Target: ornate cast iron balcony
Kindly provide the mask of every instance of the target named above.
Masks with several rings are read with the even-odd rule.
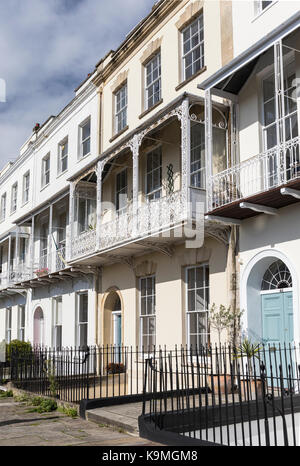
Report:
[[[298,198],[296,189],[300,189],[300,152],[299,148],[300,138],[298,136],[286,142],[246,160],[234,166],[211,177],[208,188],[208,213],[219,216],[243,219],[257,214],[257,211],[249,208],[249,204],[256,204],[258,209],[264,205],[267,209],[279,208],[297,201],[300,197],[300,191]]]

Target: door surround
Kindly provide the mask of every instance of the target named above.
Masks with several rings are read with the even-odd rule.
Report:
[[[279,259],[286,264],[290,271],[292,277],[293,287],[293,310],[294,332],[294,342],[299,343],[300,339],[299,301],[299,293],[298,280],[296,270],[293,264],[285,254],[278,250],[269,248],[258,253],[249,260],[241,274],[240,295],[240,308],[245,311],[242,316],[241,322],[243,330],[247,332],[250,338],[257,341],[262,334],[261,329],[261,284],[263,276],[268,266],[273,262]],[[255,309],[255,313],[251,313],[251,309]],[[257,325],[253,324],[255,320]]]

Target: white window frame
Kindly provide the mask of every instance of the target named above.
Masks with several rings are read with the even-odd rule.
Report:
[[[10,343],[11,342],[12,332],[12,309],[11,307],[7,307],[6,309],[5,322],[5,339],[6,343]]]
[[[21,236],[19,242],[20,240],[19,253],[19,260],[21,265],[26,263],[27,247],[27,238]],[[24,249],[23,251],[23,247],[24,245]]]
[[[192,161],[192,152],[193,150],[197,151],[197,150],[201,152],[201,148],[203,147],[205,153],[205,129],[203,124],[202,126],[202,123],[195,122],[191,122],[190,148],[191,153],[190,162],[190,181],[191,187],[199,188],[201,189],[205,189],[205,179],[206,171],[205,160],[204,162],[204,166],[201,166],[201,154],[200,157],[196,161]],[[203,130],[203,141],[201,141],[201,145],[196,146],[192,147],[192,129],[193,127],[198,128],[202,128]],[[199,176],[200,178],[200,185],[196,184],[198,183],[193,182],[193,176],[197,180]],[[194,169],[194,164],[197,164],[195,163],[200,163],[200,168]]]
[[[84,120],[79,126],[79,155],[78,153],[79,159],[81,159],[88,156],[91,152],[91,118],[90,116]],[[83,128],[89,124],[90,126],[90,130],[88,138],[87,136],[83,141]],[[90,145],[89,147],[90,151],[84,154],[83,153],[83,146],[88,140]]]
[[[7,198],[7,194],[5,191],[5,193],[1,195],[1,199],[0,214],[0,220],[1,222],[5,220],[6,216],[6,206]]]
[[[25,331],[26,313],[26,306],[24,305],[19,305],[18,308],[18,339],[21,341],[25,341]],[[21,315],[24,313],[24,316]]]
[[[139,315],[140,335],[139,339],[140,343],[140,348],[143,349],[143,340],[144,336],[150,336],[154,337],[154,342],[153,346],[155,347],[156,343],[156,278],[155,274],[151,275],[140,277],[139,282]],[[154,297],[154,311],[151,315],[146,312],[146,314],[142,314],[142,298],[146,298],[149,297]],[[152,294],[148,295],[147,293],[142,297],[142,281],[151,279],[154,283],[153,290]],[[154,327],[155,329],[153,334],[147,333],[149,334],[143,334],[143,320],[149,320],[154,318]],[[149,345],[144,348],[145,354],[148,350]],[[151,353],[154,348],[150,348],[150,353]],[[149,322],[147,326],[149,329]],[[147,291],[147,285],[146,288]]]
[[[122,207],[120,208],[119,196],[122,195],[126,196],[127,201],[128,203],[128,172],[127,168],[124,168],[124,169],[120,171],[116,174],[115,183],[115,198],[116,212],[120,214],[121,213],[125,211],[127,207],[127,203]],[[118,177],[123,173],[125,173],[126,179],[126,184],[123,189],[118,190]]]
[[[62,296],[58,296],[53,298],[52,299],[52,347],[58,350],[62,349],[62,336],[63,338],[62,331],[63,327],[62,320]],[[60,341],[57,340],[60,335]],[[59,302],[60,304],[60,309],[59,306]]]
[[[160,50],[144,65],[145,85],[145,111],[150,109],[160,102],[162,94],[161,68],[161,54]],[[154,98],[155,92],[152,93],[152,105],[149,104],[149,92],[152,88],[154,92],[155,83],[159,83],[159,92],[157,101]],[[153,64],[158,58],[158,71],[159,69],[158,76],[153,80]],[[151,67],[150,75],[152,75],[152,80],[147,84],[148,70],[149,67]]]
[[[82,327],[86,327],[86,342],[88,346],[88,334],[89,314],[89,294],[87,290],[76,293],[76,330],[75,339],[76,345],[77,347],[81,347],[80,343],[81,335],[81,329]],[[87,321],[81,321],[79,320],[80,316],[80,297],[84,295],[88,296],[87,297]]]
[[[95,225],[89,223],[89,215],[93,216],[92,217],[96,225],[96,204],[97,200],[93,198],[83,197],[77,197],[77,229],[78,235],[79,235],[86,232],[90,230],[90,226],[91,224],[93,229]],[[80,218],[80,206],[83,201],[84,201],[84,223],[83,228],[80,232],[80,225],[81,227]],[[89,204],[91,204],[90,208],[92,209],[89,212]]]
[[[209,309],[209,303],[210,285],[208,279],[208,286],[207,286],[204,278],[204,298],[206,298],[207,288],[208,290],[208,296],[207,309],[196,311],[198,310],[190,311],[188,305],[189,305],[188,292],[196,290],[202,287],[196,288],[189,288],[188,277],[189,270],[194,270],[198,268],[202,268],[204,277],[207,275],[205,274],[207,268],[209,277],[209,266],[208,262],[203,264],[195,265],[186,267],[186,290],[185,294],[186,298],[186,333],[187,343],[190,348],[191,342],[190,319],[189,315],[194,314],[207,313],[207,331],[202,333],[193,333],[193,335],[202,335],[206,336],[206,341],[204,345],[209,342],[210,334],[208,321]]]
[[[65,137],[58,145],[58,175],[59,175],[67,171],[68,169],[68,162],[69,144],[68,137]],[[66,146],[67,146],[67,150],[66,154],[63,155],[63,151],[65,147]],[[62,169],[64,161],[66,161],[66,167],[64,170]]]
[[[117,134],[121,132],[127,125],[127,119],[128,97],[128,91],[127,82],[126,82],[115,92],[114,96],[115,102],[115,122],[114,133]],[[124,96],[123,97],[122,92],[124,92]]]
[[[29,200],[30,181],[30,171],[27,171],[23,176],[23,186],[22,199],[23,205],[27,203]]]
[[[189,25],[182,29],[181,33],[182,51],[182,81],[184,81],[191,78],[202,69],[204,68],[205,64],[204,36],[204,16],[202,12],[199,16],[189,23]],[[202,28],[198,22],[198,27],[199,41],[196,45],[192,46],[187,52],[184,51],[184,47],[185,43],[184,38],[184,34],[190,29],[191,31],[192,26],[197,22],[201,20],[202,17]],[[187,58],[192,53],[192,59],[191,63],[192,67],[192,74],[187,77],[186,68],[187,68],[185,63]],[[200,50],[200,59],[194,60],[193,59],[194,52],[199,48]],[[195,63],[199,60],[201,65],[199,69],[195,71]],[[202,39],[201,41],[200,34],[202,31]],[[203,53],[201,54],[201,49]]]
[[[50,183],[50,168],[51,170],[50,161],[50,153],[49,153],[42,159],[41,176],[41,187],[42,189],[49,185]]]
[[[160,199],[162,196],[162,147],[160,144],[146,153],[146,170],[145,177],[146,197],[147,201],[149,202],[153,200]],[[149,191],[148,175],[152,174],[152,179],[153,177],[154,170],[155,171],[159,169],[160,171],[160,178],[161,180],[160,187],[158,187]],[[160,152],[160,165],[158,168],[148,171],[148,157],[152,154],[159,150]]]
[[[270,8],[275,4],[273,3],[277,3],[278,0],[271,0],[267,5],[263,7],[263,3],[264,4],[266,0],[255,0],[254,3],[254,16],[255,18],[259,16],[264,12]]]
[[[11,214],[15,213],[17,209],[17,205],[18,189],[18,182],[14,183],[11,189]]]

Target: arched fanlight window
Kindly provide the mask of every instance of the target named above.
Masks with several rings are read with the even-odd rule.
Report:
[[[278,261],[273,262],[266,271],[263,278],[261,288],[263,290],[273,290],[287,288],[292,288],[292,277],[290,272],[288,268],[281,260],[276,260]]]

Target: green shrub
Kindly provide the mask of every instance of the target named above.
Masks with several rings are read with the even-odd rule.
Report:
[[[32,347],[30,342],[26,342],[19,340],[15,339],[10,342],[10,343],[6,345],[6,355],[7,361],[10,361],[11,357],[11,353],[14,352],[20,353],[22,355],[30,354],[32,350]]]
[[[0,391],[0,398],[4,398],[13,397],[13,392],[10,390],[6,391]]]
[[[41,405],[41,404],[43,400],[43,398],[41,397],[33,397],[30,401],[33,406],[37,406]]]
[[[78,414],[76,409],[69,406],[59,406],[58,409],[58,411],[63,413],[70,417],[74,418],[77,417]]]
[[[36,397],[36,398],[31,400],[31,404],[34,406],[38,406],[37,407],[30,410],[30,412],[35,412],[42,413],[55,411],[57,408],[57,403],[53,400]],[[33,402],[35,399],[35,405],[34,402]]]

